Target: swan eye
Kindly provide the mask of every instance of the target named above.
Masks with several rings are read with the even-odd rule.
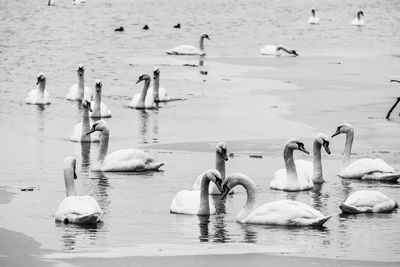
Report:
[[[328,145],[329,147],[329,141],[325,140],[323,140],[323,146]]]
[[[302,148],[304,149],[304,144],[300,142],[296,142],[296,144],[297,144],[299,149],[303,149]]]

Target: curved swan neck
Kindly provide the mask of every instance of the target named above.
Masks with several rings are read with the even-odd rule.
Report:
[[[71,168],[65,168],[64,171],[64,178],[66,190],[66,195],[67,197],[71,196],[75,196],[76,194],[75,186],[74,181],[74,170]]]
[[[241,211],[238,214],[237,219],[240,221],[246,218],[251,211],[253,210],[255,203],[257,195],[256,186],[252,180],[251,180],[247,177],[238,177],[238,184],[240,184],[245,188],[247,195],[247,199],[245,204]]]
[[[216,152],[216,168],[219,172],[221,174],[221,178],[224,179],[226,176],[226,172],[225,161],[224,159],[219,152]]]
[[[285,165],[287,173],[287,178],[288,180],[297,181],[297,173],[295,163],[293,157],[293,149],[287,146],[285,146],[284,149],[284,157]]]
[[[312,180],[314,181],[316,180],[323,181],[322,163],[321,160],[321,149],[322,145],[316,140],[315,139],[313,146],[313,173]]]
[[[154,75],[153,94],[154,98],[155,101],[159,101],[159,88],[160,80],[160,76],[161,75],[158,74]]]
[[[204,175],[202,181],[201,180],[200,195],[200,205],[198,213],[198,215],[208,215],[210,214],[209,195],[209,187],[210,181],[206,175]]]
[[[103,130],[101,133],[100,143],[99,152],[97,160],[98,162],[103,163],[104,160],[107,154],[108,149],[109,137],[109,130],[107,129],[103,129]]]
[[[146,96],[150,83],[150,79],[146,79],[141,93],[140,97],[139,101],[140,99],[140,102],[144,103],[146,98]]]
[[[83,99],[84,97],[84,74],[80,75],[78,73],[78,95],[79,99]]]
[[[90,124],[89,111],[87,107],[83,107],[82,120],[82,129],[81,140],[84,141],[90,142],[92,136],[85,134],[90,131]]]
[[[350,157],[352,146],[353,141],[354,137],[354,131],[355,130],[351,129],[346,133],[346,139],[344,153],[342,161],[342,169],[346,168],[350,163]]]
[[[279,50],[282,50],[289,54],[292,54],[292,52],[290,51],[285,47],[281,45],[279,45],[279,47],[278,45],[276,49],[279,53]]]

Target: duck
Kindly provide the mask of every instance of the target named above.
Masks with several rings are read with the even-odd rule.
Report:
[[[364,19],[364,15],[363,10],[362,12],[361,10],[357,12],[357,17],[352,20],[351,23],[352,25],[357,26],[363,26],[365,23]]]
[[[297,167],[293,158],[293,151],[298,150],[308,154],[310,153],[304,148],[304,143],[297,139],[289,139],[284,146],[284,150],[283,155],[286,168],[284,169],[280,169],[274,173],[274,177],[270,183],[270,188],[278,190],[291,191],[300,191],[313,189],[314,185],[310,175],[307,171],[302,168]]]
[[[66,189],[66,197],[59,205],[58,209],[55,214],[55,221],[58,222],[78,224],[82,224],[84,225],[91,224],[95,224],[102,221],[103,212],[98,203],[93,197],[89,196],[77,196],[75,188],[75,182],[73,182],[77,179],[76,170],[76,159],[72,157],[66,157],[64,160],[64,177]]]
[[[217,169],[221,176],[222,181],[223,180],[224,180],[226,176],[226,161],[228,161],[227,148],[227,146],[225,142],[218,142],[216,146],[216,171]],[[193,190],[200,190],[201,188],[202,180],[204,176],[204,174],[200,174],[197,178],[192,187]],[[222,194],[218,186],[216,186],[212,183],[210,183],[209,190],[209,194],[214,195],[218,195]],[[231,194],[233,193],[233,189],[230,193]]]
[[[204,47],[204,39],[206,39],[210,40],[210,37],[206,34],[202,34],[200,37],[199,48],[189,45],[184,45],[178,46],[170,50],[168,50],[165,52],[169,55],[197,55],[204,56],[206,55]]]
[[[311,14],[313,15],[309,18],[308,23],[311,24],[318,24],[320,23],[320,19],[317,17],[316,17],[315,13],[315,9],[311,9]]]
[[[27,105],[28,104],[45,105],[51,104],[50,96],[49,91],[45,89],[46,85],[46,78],[44,74],[45,73],[40,72],[37,76],[37,82],[38,88],[33,90],[29,91],[28,95],[25,101]]]
[[[88,135],[93,133],[97,131],[101,133],[100,137],[99,154],[98,152],[97,162],[93,166],[91,170],[93,172],[132,172],[151,171],[155,171],[165,164],[162,162],[156,162],[153,157],[147,154],[141,150],[132,148],[128,149],[123,149],[119,150],[107,155],[109,139],[109,129],[107,124],[104,120],[100,120],[93,123],[91,130],[86,134]]]
[[[146,96],[146,98],[149,97],[154,99],[154,102],[166,102],[170,100],[167,90],[163,87],[160,87],[160,70],[158,67],[154,67],[153,71],[153,75],[154,85],[148,89]],[[151,101],[150,98],[149,101]]]
[[[330,142],[329,138],[326,134],[322,133],[318,133],[315,137],[313,147],[313,162],[309,161],[301,160],[295,160],[296,169],[303,169],[311,179],[314,184],[321,184],[325,182],[323,175],[321,157],[321,149],[323,146],[328,156],[330,153],[329,142]]]
[[[144,85],[141,93],[139,94],[135,94],[132,99],[132,100],[128,106],[128,107],[136,109],[152,109],[156,108],[156,104],[154,100],[154,98],[152,94],[147,94],[150,84],[151,79],[149,75],[145,74],[141,75],[136,83],[137,84],[142,81],[144,81]]]
[[[398,208],[398,203],[392,199],[391,199],[381,192],[374,190],[360,190],[353,193],[348,197],[344,203],[340,204],[339,207],[343,214],[373,213],[390,212]]]
[[[276,45],[267,45],[260,49],[262,55],[277,56],[279,57],[283,55],[280,52],[281,50],[286,52],[288,55],[295,56],[293,57],[299,56],[295,50],[289,49],[286,47],[282,45],[274,46]]]
[[[89,100],[83,100],[82,103],[82,110],[83,108],[82,117],[82,122],[78,123],[73,129],[73,131],[71,135],[70,136],[70,141],[75,142],[88,142],[86,143],[95,142],[99,142],[100,140],[100,136],[99,132],[94,133],[90,135],[85,134],[90,130],[93,123],[90,119],[89,116],[89,111],[91,111],[91,104]]]
[[[247,194],[247,198],[245,206],[240,210],[236,217],[236,221],[243,224],[277,225],[286,226],[317,226],[321,227],[324,223],[330,219],[332,215],[325,216],[319,211],[304,203],[291,200],[279,200],[266,203],[256,208],[254,208],[256,202],[257,192],[255,182],[249,177],[240,173],[235,173],[226,177],[226,179],[222,182],[223,192],[222,199],[226,198],[227,195],[235,186],[240,185],[244,187]]]
[[[181,28],[181,24],[179,23],[177,23],[177,24],[173,26],[173,28],[177,28],[177,29]]]
[[[92,97],[92,89],[88,87],[85,86],[84,81],[84,75],[85,69],[83,64],[79,64],[77,69],[78,79],[78,83],[72,85],[66,97],[69,100],[73,100],[82,101],[85,97],[91,99]]]
[[[105,103],[101,100],[102,88],[102,84],[101,80],[97,79],[95,83],[95,96],[94,101],[91,102],[91,107],[92,105],[94,110],[90,111],[90,117],[93,118],[110,118],[112,115],[111,111]]]
[[[209,186],[211,180],[218,187],[222,190],[222,187],[220,187],[222,181],[220,173],[214,169],[210,169],[202,174],[201,186],[200,190],[184,190],[180,191],[176,194],[172,200],[170,207],[170,212],[172,213],[192,215],[212,215],[216,213],[215,205],[210,205],[209,200]]]
[[[332,138],[340,134],[346,134],[346,138],[345,145],[342,162],[342,166],[339,177],[347,179],[374,180],[388,182],[396,182],[400,177],[400,172],[396,171],[393,167],[388,164],[382,159],[378,158],[374,159],[368,158],[362,158],[357,160],[350,164],[350,157],[354,136],[354,131],[353,126],[349,123],[341,123],[337,128],[336,132],[332,136]]]

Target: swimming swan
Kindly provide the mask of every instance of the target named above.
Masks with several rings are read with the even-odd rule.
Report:
[[[153,97],[155,103],[156,102],[166,102],[170,100],[166,89],[162,87],[160,87],[160,70],[158,67],[154,67],[153,72],[153,77],[154,83],[153,87],[150,87],[147,92],[146,98],[149,97]]]
[[[315,136],[313,147],[313,162],[309,161],[301,160],[295,160],[296,169],[303,169],[311,179],[314,184],[321,184],[325,182],[323,178],[322,166],[321,157],[321,149],[323,146],[327,154],[331,154],[329,147],[329,139],[327,135],[322,133],[320,133]]]
[[[85,224],[94,224],[100,221],[102,217],[103,213],[102,209],[99,206],[97,201],[93,197],[89,196],[76,196],[76,192],[74,182],[77,178],[75,170],[76,168],[76,159],[72,157],[67,157],[64,161],[64,177],[66,189],[66,198],[61,202],[55,215],[55,220],[66,223]]]
[[[92,170],[94,172],[134,172],[154,170],[158,170],[165,163],[160,163],[155,161],[153,157],[147,154],[141,150],[135,149],[123,149],[116,151],[112,153],[107,156],[108,145],[109,139],[109,131],[107,123],[103,120],[99,120],[93,124],[91,130],[86,134],[90,134],[96,131],[101,132],[100,141],[99,152],[97,162],[93,165]]]
[[[189,45],[184,45],[178,46],[170,50],[166,51],[167,54],[172,55],[202,55],[202,56],[206,55],[204,48],[204,39],[206,39],[210,40],[209,36],[207,34],[203,34],[200,38],[199,48]]]
[[[363,158],[357,160],[350,164],[350,155],[354,137],[354,130],[351,124],[347,123],[343,123],[337,127],[336,132],[331,136],[333,137],[342,133],[346,133],[346,140],[343,159],[342,160],[342,168],[339,174],[341,178],[355,179],[368,180],[374,180],[396,182],[400,177],[400,172],[396,172],[394,168],[387,164],[383,159],[379,159]]]
[[[101,101],[102,88],[102,84],[101,80],[96,80],[95,89],[95,97],[94,101],[90,102],[93,107],[93,111],[90,111],[90,117],[93,118],[110,118],[111,116],[111,111],[103,101]]]
[[[359,26],[363,26],[365,24],[363,11],[358,11],[357,13],[357,17],[352,20],[351,23],[352,25]]]
[[[222,182],[223,192],[222,199],[226,197],[229,191],[238,185],[242,185],[245,189],[247,193],[247,200],[245,205],[241,211],[237,215],[236,220],[241,223],[253,224],[274,225],[299,226],[322,226],[332,215],[325,216],[320,212],[311,207],[306,204],[290,200],[280,200],[266,203],[254,209],[256,198],[256,187],[253,181],[248,176],[238,173],[230,175]]]
[[[100,136],[98,132],[94,133],[90,135],[85,134],[90,130],[93,123],[90,119],[89,116],[89,111],[91,111],[91,105],[89,101],[83,99],[82,104],[83,109],[82,114],[82,122],[78,123],[74,128],[72,133],[70,137],[70,140],[74,142],[99,142],[100,140]]]
[[[263,55],[279,56],[283,56],[282,55],[280,52],[281,49],[290,55],[295,56],[293,57],[298,56],[297,52],[294,50],[289,49],[282,45],[275,46],[273,45],[266,45],[260,50]]]
[[[226,176],[226,161],[228,161],[227,150],[227,146],[225,142],[219,142],[216,147],[216,171],[217,169],[220,174],[223,181],[224,180]],[[197,177],[197,178],[193,185],[193,190],[200,190],[201,184],[202,184],[203,174],[202,174]],[[211,184],[210,182],[209,193],[213,195],[222,194],[217,185],[216,187],[212,182]],[[229,192],[233,194],[233,191]]]
[[[138,109],[151,109],[156,108],[156,104],[155,104],[153,95],[151,94],[147,94],[149,87],[151,79],[149,75],[145,74],[141,76],[140,76],[136,84],[142,81],[144,81],[144,85],[141,93],[139,94],[135,94],[132,99],[132,100],[128,106],[128,107]]]
[[[312,16],[309,18],[308,23],[311,24],[318,24],[320,23],[320,19],[317,17],[316,17],[315,13],[315,9],[311,9]]]
[[[222,190],[221,185],[222,181],[220,173],[216,170],[210,169],[202,174],[201,187],[200,191],[198,190],[191,190],[193,191],[185,190],[179,191],[174,197],[171,203],[170,210],[171,213],[175,213],[193,215],[206,215],[215,214],[216,212],[214,205],[210,206],[209,199],[209,189],[210,181],[212,181]]]
[[[83,65],[79,63],[77,71],[78,77],[78,83],[71,86],[69,91],[66,97],[69,100],[76,100],[80,101],[84,99],[84,98],[92,100],[92,89],[84,85],[84,72],[85,70]]]
[[[284,153],[283,153],[286,169],[280,169],[274,173],[274,177],[270,184],[270,188],[279,190],[290,191],[297,191],[308,190],[313,188],[313,183],[310,174],[305,170],[300,168],[296,168],[295,162],[293,158],[293,150],[299,150],[309,155],[309,152],[304,148],[304,144],[299,140],[295,139],[289,139],[284,146]]]
[[[368,213],[390,212],[399,207],[398,206],[397,202],[391,199],[384,194],[378,191],[366,190],[360,190],[362,191],[357,191],[353,193],[347,198],[345,202],[340,205],[339,207],[343,213],[347,214]]]
[[[38,88],[33,90],[29,91],[28,95],[25,101],[27,105],[28,104],[44,105],[51,104],[50,97],[50,95],[47,90],[45,90],[46,83],[46,79],[43,73],[39,73],[37,77],[37,82]]]

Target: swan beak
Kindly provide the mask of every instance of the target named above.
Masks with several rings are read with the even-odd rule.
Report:
[[[328,155],[332,153],[331,152],[329,148],[329,143],[328,142],[324,142],[323,145],[323,146],[326,151]]]
[[[141,82],[143,80],[139,79],[136,83],[137,84]]]
[[[94,132],[95,132],[95,128],[94,130],[93,128],[88,132],[85,134],[88,135]]]
[[[40,82],[40,76],[39,78],[38,76],[36,85],[38,85]]]
[[[228,161],[228,157],[226,153],[224,156],[224,161]]]
[[[215,183],[218,188],[219,191],[222,192],[223,192],[222,181],[222,179],[218,178],[216,178]]]
[[[77,175],[75,169],[74,172],[74,179],[77,179]]]
[[[340,134],[340,130],[339,129],[331,136],[332,138]]]
[[[299,150],[307,154],[309,154],[309,153],[304,147],[300,147]]]
[[[221,191],[222,193],[221,200],[225,199],[228,194],[230,190],[230,189],[226,184],[224,185],[223,186],[223,190]]]

